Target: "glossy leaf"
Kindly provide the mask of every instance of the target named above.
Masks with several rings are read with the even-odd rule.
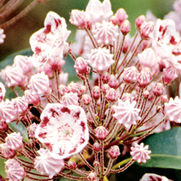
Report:
[[[147,144],[149,145],[149,149],[152,151],[151,158],[152,159],[148,160],[146,164],[142,164],[142,166],[151,167],[166,168],[181,169],[181,129],[179,126],[178,128],[174,128],[170,130],[155,134],[146,139],[145,144]]]

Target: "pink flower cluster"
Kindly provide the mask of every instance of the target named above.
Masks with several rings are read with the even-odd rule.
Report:
[[[77,41],[71,45],[67,40],[70,34],[64,18],[53,12],[48,12],[43,28],[33,34],[30,38],[30,45],[33,52],[33,56],[15,56],[13,65],[8,66],[0,72],[1,77],[7,87],[14,91],[17,97],[10,99],[5,99],[5,86],[0,82],[0,157],[7,159],[5,166],[7,177],[10,181],[22,180],[26,177],[32,180],[45,180],[63,177],[75,180],[86,180],[93,181],[100,180],[112,173],[122,172],[135,162],[144,163],[150,158],[151,151],[141,141],[152,133],[164,131],[171,128],[172,123],[176,124],[181,122],[181,97],[172,98],[168,88],[181,73],[181,38],[172,20],[162,20],[150,21],[143,15],[138,17],[135,22],[136,32],[132,38],[129,34],[131,28],[126,11],[122,8],[113,14],[109,0],[104,0],[101,4],[100,0],[90,0],[85,10],[72,10],[69,21],[78,28],[76,35]],[[75,71],[80,81],[76,82],[67,82],[68,76],[63,69],[66,59],[66,54],[70,55],[74,62]],[[22,125],[27,135],[27,139],[19,133],[14,132],[11,126],[14,122]],[[124,160],[125,151],[130,157],[129,161],[120,168],[114,168],[117,158]]]

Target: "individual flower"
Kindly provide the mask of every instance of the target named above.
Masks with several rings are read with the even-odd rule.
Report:
[[[46,75],[42,72],[43,73],[38,73],[33,75],[31,78],[28,86],[31,91],[32,91],[32,94],[45,95],[49,93],[50,91],[49,83],[49,79],[47,75]]]
[[[23,139],[20,133],[18,132],[19,133],[13,132],[15,133],[8,134],[5,140],[7,144],[8,147],[13,150],[17,150],[21,148],[23,145]]]
[[[176,97],[174,98],[176,99],[170,98],[170,99],[168,103],[165,103],[165,107],[164,109],[165,115],[169,120],[177,123],[181,123],[181,100],[178,96]]]
[[[130,102],[130,100],[129,99],[125,101],[125,102],[120,99],[119,98],[117,105],[113,105],[112,107],[113,111],[114,111],[113,116],[118,122],[118,123],[123,125],[127,129],[129,129],[131,125],[136,125],[138,120],[140,120],[141,119],[139,115],[140,109],[139,109],[135,107],[136,105],[136,101]]]
[[[98,72],[102,72],[105,71],[114,63],[113,56],[114,55],[110,54],[109,50],[105,48],[99,48],[101,47],[93,49],[92,49],[90,54],[89,57],[88,62],[91,67]]]
[[[41,148],[38,152],[38,156],[36,156],[34,163],[35,169],[40,172],[40,173],[44,175],[44,174],[49,176],[49,178],[53,178],[53,176],[54,176],[60,172],[64,166],[64,160],[59,155],[49,151],[50,150]]]
[[[21,96],[23,97],[17,97],[14,99],[13,100],[16,108],[19,114],[22,114],[27,111],[28,105],[28,101],[25,96]]]
[[[132,157],[132,159],[138,162],[139,163],[146,163],[147,160],[151,158],[150,157],[149,155],[152,153],[150,152],[152,151],[148,150],[148,145],[144,146],[144,143],[141,143],[140,145],[136,143],[131,147],[131,151],[130,153]]]
[[[64,106],[64,105],[58,103],[55,103],[51,104],[47,104],[41,115],[41,122],[38,126],[35,133],[35,137],[41,142],[49,149],[63,157],[67,158],[74,154],[78,153],[87,145],[89,137],[87,122],[87,118],[85,113],[83,109],[81,107],[73,105]]]
[[[25,172],[23,167],[21,166],[19,162],[14,159],[10,159],[6,161],[5,164],[5,171],[7,175],[6,177],[10,180],[8,181],[18,181],[23,180],[24,176],[25,176]]]
[[[53,12],[49,12],[46,17],[44,23],[44,25],[45,27],[36,32],[31,36],[30,40],[30,44],[33,52],[34,52],[35,64],[39,64],[38,65],[47,61],[53,56],[59,56],[60,60],[62,58],[64,49],[67,45],[66,41],[70,33],[71,32],[67,30],[67,26],[64,18],[61,17],[57,14]]]

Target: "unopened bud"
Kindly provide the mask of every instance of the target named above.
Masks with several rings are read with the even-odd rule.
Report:
[[[108,85],[112,88],[117,89],[119,84],[119,82],[115,76],[113,75],[111,75],[109,80]]]
[[[163,84],[160,83],[156,83],[153,88],[153,92],[155,96],[159,96],[163,94],[164,90],[164,88]]]
[[[139,29],[140,29],[140,28],[145,21],[145,17],[146,16],[142,15],[138,17],[137,18],[135,22],[136,28]]]
[[[97,175],[95,172],[90,172],[88,176],[87,175],[87,180],[90,181],[97,181],[98,180]]]
[[[117,158],[120,154],[120,150],[118,146],[116,145],[112,146],[111,147],[108,151],[108,154],[111,159],[117,159]]]
[[[77,167],[77,165],[75,161],[69,160],[67,164],[68,168],[72,170],[75,170]]]
[[[95,129],[95,134],[96,138],[101,139],[99,140],[104,140],[107,136],[109,133],[109,132],[104,126],[100,126]]]
[[[112,19],[112,23],[116,25],[121,25],[125,19],[126,20],[128,17],[128,16],[125,10],[126,9],[121,8],[120,9],[119,8],[115,14]]]
[[[83,103],[83,104],[88,105],[89,105],[92,99],[91,98],[88,94],[84,94],[83,96],[82,94],[82,99],[81,99]]]
[[[127,35],[130,31],[131,29],[131,25],[129,21],[127,20],[126,20],[121,24],[120,29],[123,35]]]
[[[116,90],[112,88],[111,87],[108,91],[107,89],[106,95],[106,99],[111,102],[113,102],[117,100],[118,96]]]
[[[100,97],[100,88],[98,86],[94,86],[92,92],[94,98],[97,99]]]
[[[154,29],[154,23],[151,21],[147,22],[144,22],[140,28],[140,34],[142,39],[149,39]]]
[[[99,152],[101,149],[101,145],[97,142],[96,141],[93,145],[93,150],[97,152]]]

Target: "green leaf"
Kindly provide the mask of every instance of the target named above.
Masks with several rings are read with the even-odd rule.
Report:
[[[63,67],[66,73],[67,71],[68,75],[68,79],[69,83],[71,81],[76,81],[81,80],[77,77],[74,67],[74,62],[70,56],[68,55],[65,61],[65,66]]]
[[[6,67],[7,65],[11,65],[13,62],[14,57],[17,55],[22,55],[31,56],[32,54],[32,53],[31,49],[24,49],[26,50],[22,50],[12,54],[6,57],[2,60],[1,59],[0,65],[0,69],[2,69]]]
[[[170,130],[155,134],[146,139],[145,144],[149,145],[149,149],[152,151],[151,158],[152,159],[148,160],[146,164],[142,164],[142,166],[151,167],[166,168],[181,169],[181,128],[177,127],[179,128],[174,128]]]
[[[20,122],[17,124],[16,122],[12,122],[10,123],[9,124],[9,125],[12,130],[16,132],[20,132],[24,140],[27,141],[28,140],[28,136],[27,131],[24,125]]]
[[[1,175],[4,179],[6,177],[5,168],[5,164],[4,163],[6,160],[2,158],[0,158],[0,177]]]

